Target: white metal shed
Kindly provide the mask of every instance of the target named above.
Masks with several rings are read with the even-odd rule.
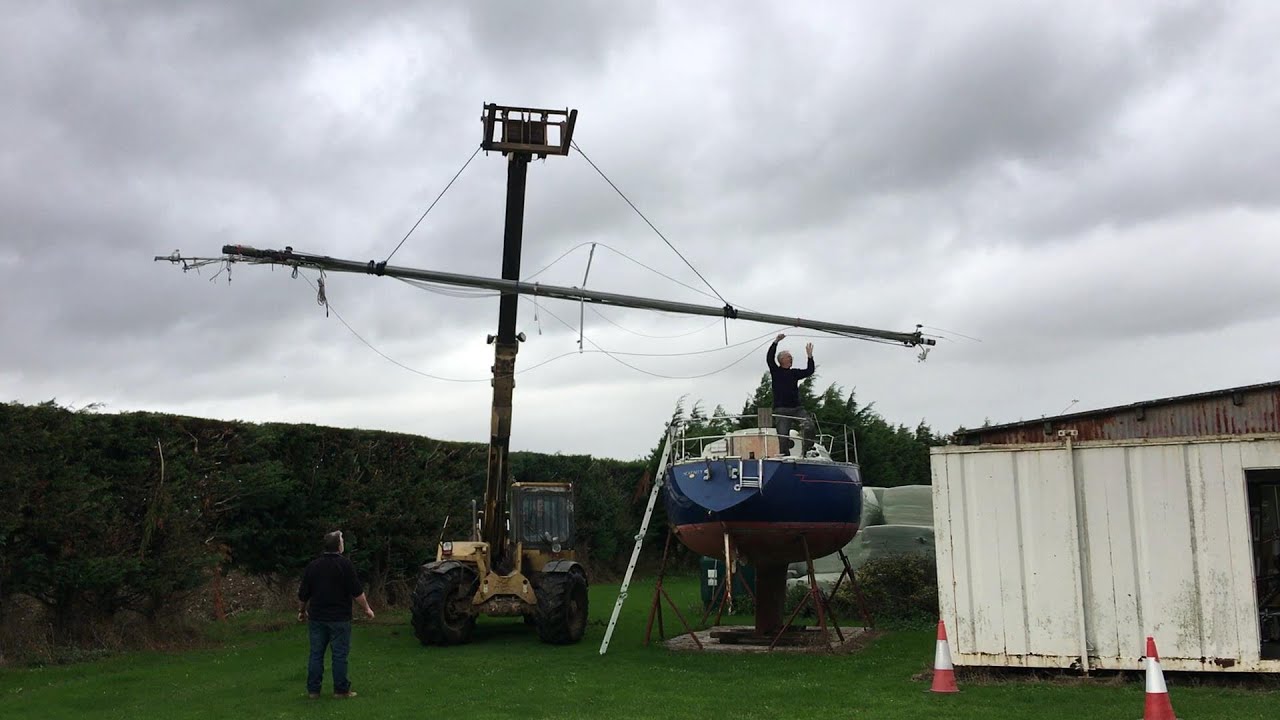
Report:
[[[961,445],[932,448],[931,458],[940,612],[946,622],[955,664],[965,666],[1074,667],[1084,669],[1140,669],[1147,635],[1155,636],[1164,670],[1280,672],[1280,661],[1263,648],[1264,632],[1275,632],[1260,619],[1257,574],[1258,517],[1250,518],[1250,487],[1280,488],[1280,433],[1075,442],[1074,431],[1066,428],[1044,443]]]

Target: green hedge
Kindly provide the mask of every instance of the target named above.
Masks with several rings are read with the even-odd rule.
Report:
[[[888,629],[918,629],[935,627],[939,612],[935,557],[931,554],[912,554],[888,555],[867,560],[856,572],[858,584],[877,628]],[[841,582],[835,595],[829,599],[832,610],[842,622],[862,622],[862,608],[847,578]],[[787,605],[788,613],[803,599],[808,589],[807,585],[796,585],[789,587]],[[802,614],[810,618],[814,613],[810,602]]]
[[[858,583],[878,627],[931,627],[937,623],[939,609],[935,557],[931,554],[897,554],[869,559],[857,571]],[[845,583],[832,599],[833,608],[844,617],[860,617],[856,598],[852,586]]]
[[[483,493],[488,448],[483,444],[443,442],[404,434],[303,425],[257,424],[148,413],[101,414],[69,411],[50,402],[35,406],[0,404],[0,614],[8,597],[24,593],[45,604],[62,630],[85,616],[102,618],[126,608],[156,616],[181,594],[204,583],[211,567],[260,575],[294,576],[319,550],[321,536],[332,527],[344,529],[348,553],[372,591],[397,603],[422,562],[432,556],[446,515],[451,515],[450,532],[465,533],[472,499]],[[569,480],[575,483],[579,536],[588,565],[607,572],[617,567],[628,550],[644,504],[632,500],[645,464],[587,457],[514,453],[512,471],[519,480]]]

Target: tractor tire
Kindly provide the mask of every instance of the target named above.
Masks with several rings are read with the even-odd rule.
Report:
[[[476,616],[461,610],[460,606],[468,605],[478,586],[478,578],[473,570],[465,566],[452,568],[445,573],[438,573],[427,570],[422,571],[411,597],[412,623],[415,635],[423,645],[455,645],[469,642],[476,623]]]
[[[585,633],[588,615],[588,590],[585,575],[580,571],[544,574],[535,588],[538,604],[535,622],[540,641],[551,644],[570,644],[579,642]]]

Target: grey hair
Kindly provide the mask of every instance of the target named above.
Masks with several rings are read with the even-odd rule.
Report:
[[[339,529],[326,534],[324,537],[324,550],[327,552],[338,552],[341,545],[342,533]]]

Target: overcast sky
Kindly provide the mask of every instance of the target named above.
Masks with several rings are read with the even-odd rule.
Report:
[[[156,2],[12,3],[0,28],[0,393],[3,399],[231,418],[387,429],[453,440],[487,442],[496,299],[454,297],[371,276],[331,274],[325,279],[332,308],[379,352],[436,380],[384,360],[317,304],[314,289],[282,269],[244,265],[185,274],[154,255],[215,256],[226,242],[382,261],[479,144],[484,102],[579,110],[575,140],[727,300],[753,310],[874,327],[948,334],[922,363],[914,350],[793,330],[782,346],[798,354],[813,340],[820,385],[841,384],[895,423],[953,429],[1104,406],[1280,379],[1280,56],[1274,51],[1280,6],[1272,2],[701,2]],[[738,321],[716,321],[610,308],[585,311],[586,348],[631,353],[713,352],[672,357],[578,353],[578,304],[520,302],[520,369],[564,355],[517,377],[512,448],[630,458],[650,450],[680,396],[738,411],[764,373],[763,344],[779,328]],[[598,242],[587,285],[602,290],[720,304],[635,264],[628,256],[705,293],[708,288],[576,153],[530,165],[522,276],[568,254],[536,279],[562,285],[582,284],[590,242]],[[496,277],[500,272],[506,161],[481,152],[394,257],[393,264]]]

